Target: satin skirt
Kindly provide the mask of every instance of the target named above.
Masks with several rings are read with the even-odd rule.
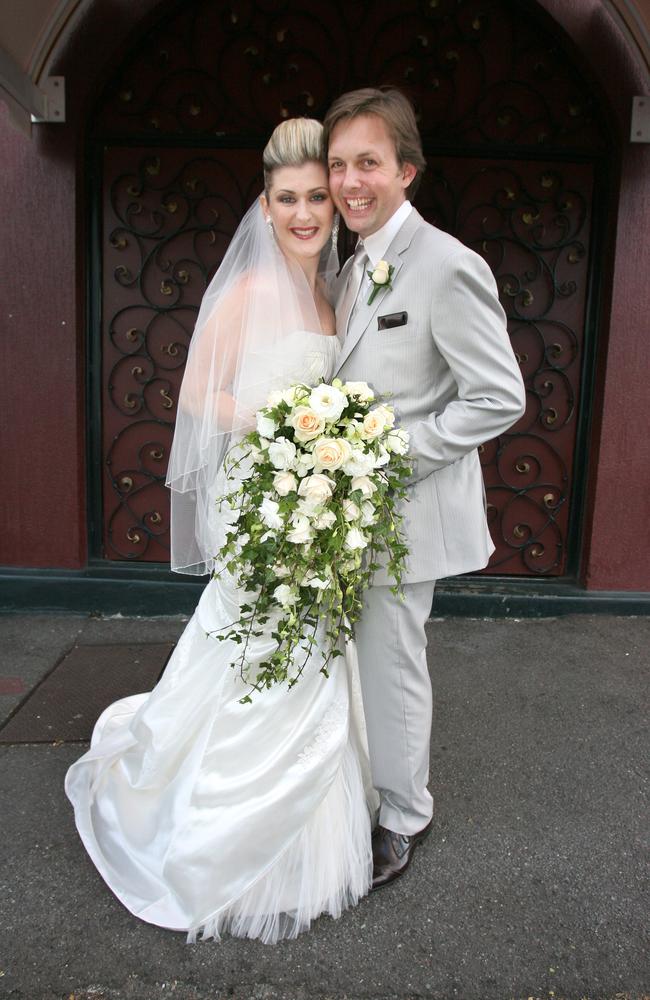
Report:
[[[67,771],[65,790],[74,807],[77,828],[89,856],[112,891],[136,917],[156,925],[186,932],[189,941],[228,934],[261,939],[265,944],[297,935],[322,913],[337,917],[369,891],[372,876],[371,816],[379,801],[370,784],[365,730],[354,646],[332,662],[329,679],[320,674],[321,654],[315,649],[295,687],[278,686],[253,695],[253,704],[239,703],[248,688],[233,667],[239,648],[210,634],[237,619],[240,597],[232,580],[210,581],[155,690],[122,699],[104,710],[95,727],[89,751]],[[260,662],[273,648],[273,640],[266,635],[256,639],[252,656]]]

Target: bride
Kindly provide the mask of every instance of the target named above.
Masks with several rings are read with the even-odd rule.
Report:
[[[159,683],[152,692],[127,697],[106,708],[96,724],[89,751],[68,770],[65,786],[83,844],[107,885],[134,915],[153,924],[187,932],[189,941],[228,933],[272,942],[303,932],[320,913],[337,917],[369,890],[372,877],[370,817],[375,798],[369,782],[364,724],[353,648],[334,660],[328,680],[319,672],[323,654],[316,648],[300,680],[290,690],[280,685],[254,694],[252,704],[240,704],[248,688],[232,665],[241,651],[230,641],[219,641],[215,634],[237,618],[240,598],[235,580],[223,573],[209,581]],[[224,490],[223,458],[229,446],[251,428],[255,410],[264,404],[271,389],[332,376],[338,347],[333,312],[326,295],[328,275],[336,268],[333,210],[322,153],[322,126],[306,118],[279,124],[264,152],[265,193],[246,215],[203,299],[188,357],[168,475],[172,499],[172,569],[188,573],[210,573],[228,525],[215,500]],[[254,662],[267,659],[274,640],[263,634],[247,652]]]

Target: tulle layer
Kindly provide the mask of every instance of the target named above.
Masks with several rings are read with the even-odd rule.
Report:
[[[266,872],[261,875],[239,898],[188,932],[188,942],[211,938],[219,940],[223,934],[258,939],[267,944],[274,944],[281,939],[291,939],[309,928],[312,921],[322,914],[337,918],[369,891],[372,880],[372,859],[369,817],[358,758],[349,744],[345,749],[338,773],[327,795],[305,826]]]

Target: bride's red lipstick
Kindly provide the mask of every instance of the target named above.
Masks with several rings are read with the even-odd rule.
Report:
[[[318,227],[290,227],[291,233],[299,239],[306,240],[313,238],[318,233],[319,229]]]

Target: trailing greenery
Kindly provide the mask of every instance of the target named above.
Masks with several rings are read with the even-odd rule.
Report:
[[[342,382],[337,379],[312,387],[301,383],[270,394],[267,405],[257,413],[257,428],[231,449],[226,460],[227,492],[217,500],[229,526],[225,543],[217,555],[217,576],[227,572],[235,577],[241,597],[238,619],[212,635],[235,643],[242,649],[234,665],[251,689],[241,702],[250,702],[252,693],[286,681],[289,688],[297,682],[315,648],[322,652],[321,672],[326,676],[332,660],[342,654],[342,637],[351,638],[362,607],[362,595],[380,565],[380,554],[398,594],[407,550],[401,539],[399,505],[406,496],[408,433],[396,428],[393,408],[377,401],[365,382]],[[270,635],[272,651],[263,662],[251,664],[248,653],[251,640]]]

